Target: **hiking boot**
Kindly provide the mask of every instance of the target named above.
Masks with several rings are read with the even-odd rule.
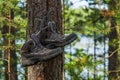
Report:
[[[51,49],[54,48],[58,47],[62,47],[69,44],[75,40],[77,39],[77,35],[74,33],[71,34],[67,36],[56,33],[52,33],[49,35],[51,36],[44,40],[46,41],[44,42],[46,45],[46,47]]]
[[[43,48],[39,48],[41,49],[34,49],[34,51],[30,53],[22,53],[21,59],[22,65],[23,67],[30,66],[36,64],[41,61],[46,61],[55,57],[61,53],[62,53],[63,50],[61,48],[51,49]]]
[[[51,59],[55,57],[61,53],[63,52],[62,48],[59,47],[54,49],[49,49],[42,47],[44,48],[40,48],[34,49],[34,51],[29,54],[22,55],[26,58],[29,59],[34,62],[37,63],[35,62],[45,61]]]

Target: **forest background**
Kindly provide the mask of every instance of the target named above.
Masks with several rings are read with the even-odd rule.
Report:
[[[75,1],[69,0],[64,0],[63,3],[63,8],[64,34],[69,34],[73,32],[77,34],[78,35],[78,39],[73,43],[65,47],[65,55],[64,68],[65,80],[119,80],[120,78],[120,0],[73,0]],[[26,40],[27,24],[28,21],[27,16],[26,4],[25,0],[0,0],[0,80],[7,80],[7,75],[11,74],[15,76],[17,80],[27,80],[26,76],[26,68],[22,67],[21,68],[20,53],[20,49],[22,45],[25,41]],[[82,4],[85,3],[84,5]]]

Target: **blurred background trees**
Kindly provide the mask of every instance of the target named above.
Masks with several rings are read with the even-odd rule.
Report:
[[[64,0],[63,7],[64,32],[66,35],[72,32],[75,32],[78,36],[78,40],[77,40],[73,43],[65,47],[65,61],[64,65],[65,75],[65,80],[119,80],[120,78],[120,25],[120,0]],[[26,4],[25,0],[0,0],[0,53],[0,80],[10,80],[10,78],[13,80],[27,80],[26,76],[27,76],[25,68],[21,67],[20,58],[20,48],[26,39],[27,21],[27,12],[26,8],[27,4]]]
[[[25,6],[26,8],[25,2],[20,1],[16,0],[0,0],[0,30],[1,28],[0,33],[0,53],[1,51],[0,56],[0,79],[3,80],[19,80],[18,77],[23,76],[25,75],[21,74],[25,72],[20,70],[23,69],[21,68],[20,61],[20,53],[19,55],[21,44],[22,46],[21,42],[22,44],[25,40],[26,29],[27,23],[26,10]],[[20,79],[23,80],[23,78]]]

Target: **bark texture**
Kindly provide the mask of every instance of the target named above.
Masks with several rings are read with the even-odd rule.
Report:
[[[47,16],[45,19],[45,22],[43,26],[42,27],[42,28],[46,26],[47,26],[48,21],[54,21],[56,25],[55,24],[55,28],[60,34],[62,31],[62,19],[61,8],[62,10],[61,5],[61,0],[27,0],[28,10],[28,27],[29,25],[28,31],[29,33],[28,34],[29,36],[33,33],[39,32],[37,31],[41,29],[40,23],[41,25],[41,20],[45,17],[43,16]],[[57,57],[45,62],[39,62],[38,64],[28,67],[28,80],[62,80],[63,76],[63,54],[62,54],[58,56]],[[49,16],[46,15],[50,12],[48,11],[52,11],[50,15]]]
[[[111,32],[109,33],[109,49],[108,52],[109,52],[109,56],[111,56],[111,57],[109,57],[109,66],[108,66],[108,69],[109,69],[110,73],[109,73],[109,79],[112,80],[116,79],[120,75],[118,74],[119,72],[117,71],[119,66],[118,51],[117,50],[118,49],[118,44],[117,43],[113,44],[113,41],[118,40],[117,31],[116,31],[116,26],[114,21],[114,18],[110,18],[110,24],[112,25],[110,27],[111,28]],[[112,55],[112,56],[111,55]]]
[[[119,46],[118,41],[117,26],[117,24],[114,16],[111,16],[109,20],[110,33],[109,34],[109,50],[108,50],[110,58],[109,56],[109,67],[108,65],[109,73],[109,80],[119,80],[120,78],[119,79],[120,75],[120,72],[118,71],[119,69],[119,64],[120,66],[119,62],[120,62],[118,51],[118,44]],[[116,8],[116,0],[110,0],[109,6],[109,10],[112,11],[114,11]]]

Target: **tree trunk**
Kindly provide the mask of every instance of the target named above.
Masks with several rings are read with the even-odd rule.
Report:
[[[56,29],[58,32],[62,32],[62,19],[61,8],[62,10],[61,5],[61,0],[28,0],[28,18],[29,34],[28,33],[29,37],[32,33],[38,32],[39,29],[40,31],[40,20],[43,19],[44,16],[46,16],[46,11],[48,14],[50,10],[52,10],[52,14],[51,17],[47,16],[44,25],[41,27],[45,27],[50,20],[54,21],[56,25]],[[38,64],[28,67],[28,80],[63,80],[63,55],[64,54],[60,55],[55,58],[48,61],[43,62],[39,62]]]
[[[3,42],[4,46],[6,46],[5,50],[4,51],[4,59],[5,73],[5,80],[18,80],[17,76],[18,78],[17,73],[17,59],[14,47],[15,43],[15,38],[11,40],[7,37],[7,34],[11,35],[15,35],[15,28],[10,25],[11,24],[7,25],[9,24],[4,24],[2,31],[3,38]],[[12,10],[10,10],[9,13],[9,18],[8,16],[9,20],[8,23],[11,23],[12,19],[13,21],[14,15],[14,14]],[[7,16],[6,14],[5,18]]]
[[[8,58],[8,55],[7,57],[8,53],[7,49],[4,49],[4,61],[5,71],[4,76],[5,74],[5,80],[9,80],[8,77],[8,60],[7,62]],[[5,47],[8,43],[8,40],[5,38],[7,37],[5,37],[8,32],[8,26],[5,26],[4,24],[2,32],[3,38],[3,43]]]
[[[120,79],[119,76],[120,78],[119,70],[118,72],[120,65],[119,67],[120,64],[119,63],[120,59],[117,57],[119,56],[118,51],[118,45],[119,47],[118,42],[118,38],[117,29],[116,25],[117,27],[116,21],[114,16],[112,16],[111,18],[110,16],[109,23],[110,30],[109,37],[109,50],[108,50],[110,58],[109,56],[109,64],[108,68],[109,72],[109,80],[119,80]],[[115,10],[116,4],[116,0],[111,0],[109,6],[109,10],[112,10],[110,11]]]
[[[116,25],[112,25],[114,24],[113,21],[115,19],[111,18],[110,20],[111,26],[110,25],[111,31],[109,34],[109,50],[108,50],[110,58],[109,56],[109,67],[108,68],[110,72],[109,75],[109,79],[112,80],[116,79],[118,76],[118,72],[117,71],[119,66],[118,61],[119,61],[118,57],[118,53],[117,48],[118,50],[118,44],[115,43],[115,46],[113,43],[114,40],[118,40],[117,37]],[[112,55],[112,56],[111,57],[111,55]]]

